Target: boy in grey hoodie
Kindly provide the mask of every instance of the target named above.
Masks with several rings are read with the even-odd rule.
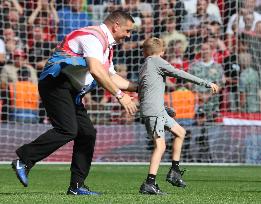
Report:
[[[186,133],[185,129],[179,125],[176,121],[167,114],[164,105],[164,97],[166,76],[184,79],[188,81],[211,89],[213,93],[218,93],[219,88],[216,84],[206,81],[181,70],[175,68],[161,57],[164,53],[164,44],[163,40],[153,37],[144,41],[143,48],[143,52],[146,59],[139,72],[139,92],[140,110],[141,116],[144,120],[148,135],[153,139],[154,147],[151,157],[149,170],[147,178],[140,188],[140,193],[145,194],[164,194],[156,183],[156,177],[160,162],[166,148],[165,139],[165,129],[169,130],[175,137],[173,141],[172,161],[172,165],[167,175],[166,180],[174,186],[185,187],[186,185],[182,178],[182,173],[179,168],[179,163],[183,141]]]

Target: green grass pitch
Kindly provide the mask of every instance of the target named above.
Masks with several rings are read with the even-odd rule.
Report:
[[[209,203],[228,204],[233,203],[238,204],[245,203],[243,204],[261,203],[261,166],[238,166],[234,167],[212,166],[184,166],[187,170],[184,175],[184,179],[187,183],[187,187],[184,189],[173,187],[165,181],[165,176],[168,170],[168,166],[161,166],[157,178],[157,182],[163,191],[169,194],[162,196],[139,195],[138,191],[140,186],[147,174],[148,166],[118,165],[93,165],[88,180],[88,184],[92,189],[104,193],[100,196],[67,196],[65,193],[67,189],[69,180],[69,165],[39,165],[32,169],[29,176],[29,187],[25,188],[20,184],[9,165],[0,165],[0,204],[8,204],[6,203],[14,204],[16,203],[23,204],[29,203],[36,204],[42,203],[47,204],[56,204],[70,203],[75,204],[79,203],[86,204],[114,204],[118,203],[127,204],[136,204],[140,203],[149,204],[156,204],[166,203],[177,204],[182,203],[186,204],[190,203],[195,204]]]

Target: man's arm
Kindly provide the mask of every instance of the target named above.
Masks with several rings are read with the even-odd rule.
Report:
[[[109,91],[112,95],[116,96],[119,92],[120,90],[118,86],[112,81],[109,75],[105,70],[103,66],[99,60],[95,58],[89,57],[85,58],[87,59],[90,71],[90,72],[94,79],[104,88]],[[125,94],[120,98],[118,98],[119,102],[125,109],[129,114],[134,114],[137,110],[137,108],[134,102],[132,101],[130,96],[126,94]]]
[[[138,84],[127,80],[122,77],[121,76],[117,74],[114,74],[110,76],[111,80],[122,90],[128,91],[131,92],[136,92],[137,90]]]

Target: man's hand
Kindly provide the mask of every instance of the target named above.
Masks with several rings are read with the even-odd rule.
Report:
[[[137,109],[136,104],[134,103],[129,95],[125,93],[121,99],[118,99],[119,102],[124,108],[128,114],[133,115],[136,113]]]
[[[211,83],[210,86],[212,93],[214,94],[218,93],[220,88],[219,87],[219,86],[213,83]]]

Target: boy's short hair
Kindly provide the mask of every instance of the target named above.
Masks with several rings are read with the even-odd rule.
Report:
[[[147,56],[148,56],[161,53],[163,50],[164,52],[165,47],[164,40],[154,37],[150,38],[144,41],[143,46],[143,51],[146,57]]]

